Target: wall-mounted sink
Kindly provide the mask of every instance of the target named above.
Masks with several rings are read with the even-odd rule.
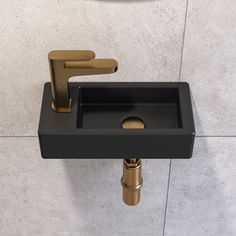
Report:
[[[189,88],[188,83],[70,83],[69,88],[72,101],[72,108],[70,113],[60,113],[54,112],[51,108],[52,97],[50,83],[45,84],[39,130],[39,135],[42,154],[43,158],[127,158],[131,156],[142,158],[190,158],[192,154],[193,144],[195,134]],[[144,123],[144,129],[122,129],[122,122],[129,117],[136,117],[141,119]]]

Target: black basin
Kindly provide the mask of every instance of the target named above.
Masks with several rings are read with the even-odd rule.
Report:
[[[195,133],[189,87],[187,83],[70,83],[70,93],[72,100],[72,111],[69,113],[56,113],[51,108],[51,104],[52,100],[50,83],[46,83],[44,91],[39,129],[39,137],[42,156],[46,158],[128,158],[132,157],[139,158],[191,158]],[[129,117],[138,117],[144,122],[145,128],[140,130],[128,129],[122,129],[122,122]]]
[[[125,88],[115,86],[117,87],[101,87],[103,88],[95,87],[79,87],[79,103],[77,121],[77,127],[85,129],[121,129],[121,124],[123,120],[129,117],[139,117],[144,121],[146,130],[147,129],[181,128],[182,126],[179,103],[178,88],[150,88],[146,87],[140,88],[135,87]]]

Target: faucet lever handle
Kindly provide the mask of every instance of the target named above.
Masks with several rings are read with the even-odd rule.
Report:
[[[48,55],[48,59],[52,61],[87,61],[91,60],[95,58],[95,52],[94,52],[90,50],[54,50],[56,51],[51,51]]]

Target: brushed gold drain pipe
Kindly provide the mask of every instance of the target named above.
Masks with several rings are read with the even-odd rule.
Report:
[[[124,159],[123,164],[123,175],[121,181],[121,183],[123,187],[123,201],[128,205],[133,206],[138,204],[140,200],[140,196],[141,188],[143,181],[141,173],[141,160],[139,159],[132,158],[128,159]],[[122,128],[125,129],[144,129],[144,122],[141,118],[137,117],[128,117],[122,121]]]
[[[130,159],[124,159],[123,164],[123,176],[121,180],[121,183],[123,187],[123,201],[128,205],[132,206],[138,204],[140,200],[140,193],[143,180],[141,174],[141,160],[132,158]]]

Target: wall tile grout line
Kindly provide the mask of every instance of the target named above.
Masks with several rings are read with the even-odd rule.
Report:
[[[216,135],[196,135],[195,138],[236,138],[236,135],[218,135],[220,136]],[[38,136],[34,135],[36,136],[31,135],[33,136],[16,135],[10,136],[12,135],[0,135],[0,138],[38,138]]]
[[[183,56],[185,41],[185,37],[187,21],[188,9],[188,0],[186,0],[186,6],[185,13],[184,26],[183,35],[182,44],[180,60],[178,81],[180,82],[181,78],[182,68]],[[169,193],[170,183],[171,175],[172,159],[170,159],[169,171],[168,182],[167,189],[166,200],[164,216],[163,231],[163,236],[165,235],[165,231],[166,225],[167,215],[168,203]]]
[[[165,209],[164,216],[163,231],[163,236],[165,235],[165,229],[166,223],[167,213],[168,203],[169,191],[170,181],[171,175],[172,159],[170,159],[169,170],[168,180],[167,189],[166,198]]]
[[[179,77],[178,75],[179,79],[178,77],[179,83],[181,80],[182,69],[183,57],[184,49],[185,41],[186,27],[187,23],[188,9],[188,0],[186,2],[185,18],[184,21],[183,39],[182,40],[181,56],[180,58],[179,73]]]
[[[25,135],[27,136],[21,135],[12,135],[14,136],[8,135],[10,136],[4,135],[0,135],[0,138],[38,138],[38,136],[35,136],[31,135],[33,136],[29,136]]]
[[[234,139],[236,136],[234,135],[225,135],[219,136],[215,135],[217,136],[213,135],[201,135],[197,136],[197,135],[194,137],[199,138],[229,138],[233,137]]]

